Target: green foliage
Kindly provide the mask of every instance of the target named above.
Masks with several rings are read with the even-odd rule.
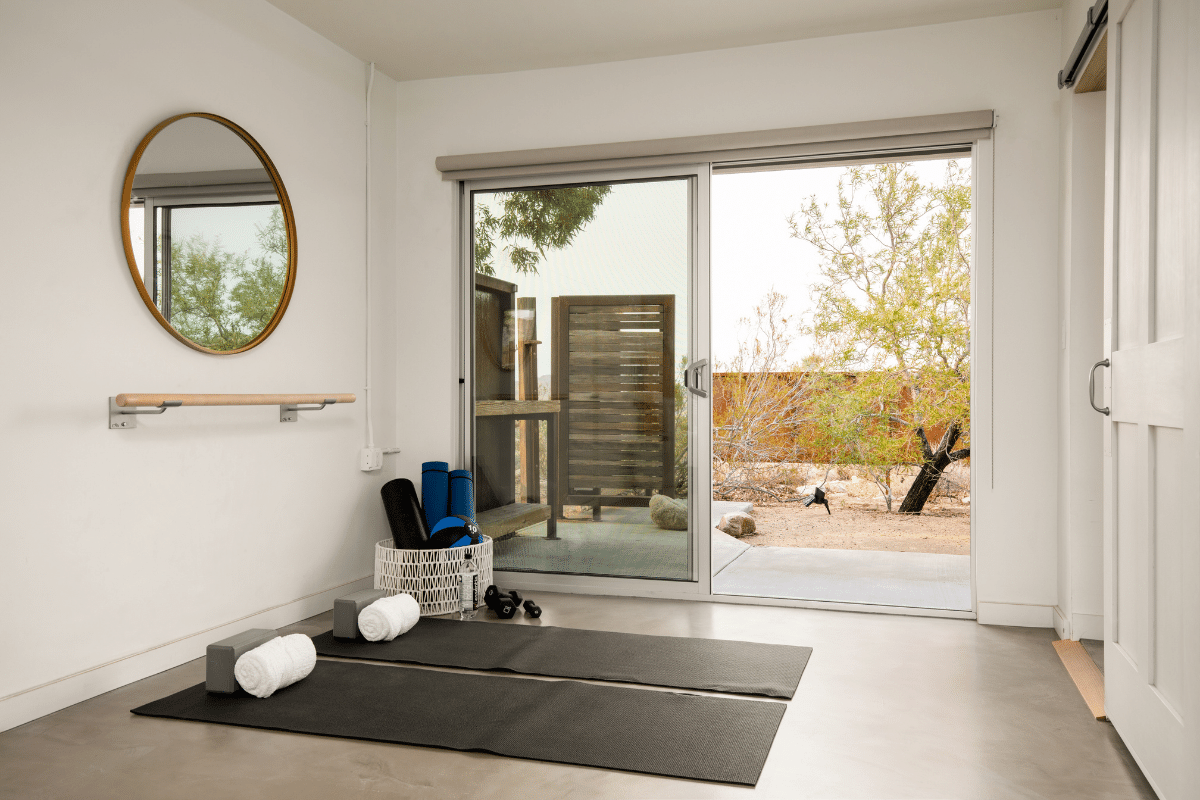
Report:
[[[281,212],[276,206],[265,225],[256,227],[260,254],[252,257],[249,253],[236,254],[222,249],[219,239],[210,241],[200,233],[171,243],[171,295],[170,322],[177,331],[192,341],[213,350],[226,351],[241,348],[263,331],[277,310],[287,277],[287,239]]]
[[[478,202],[475,208],[475,271],[487,275],[495,275],[494,258],[506,258],[517,274],[538,273],[538,265],[548,251],[567,247],[582,228],[594,218],[597,209],[611,190],[611,186],[598,185],[505,192],[496,194],[500,206],[496,214],[488,204]],[[500,245],[506,239],[509,245]]]
[[[820,207],[814,198],[789,220],[792,236],[810,243],[820,252],[823,282],[813,288],[814,314],[802,330],[813,337],[816,348],[804,367],[826,382],[817,404],[823,446],[838,454],[838,461],[868,466],[890,506],[889,473],[894,466],[924,462],[916,429],[928,431],[958,423],[969,438],[971,241],[970,222],[971,185],[968,170],[951,160],[942,184],[923,186],[905,162],[850,168],[839,182],[837,208]]]

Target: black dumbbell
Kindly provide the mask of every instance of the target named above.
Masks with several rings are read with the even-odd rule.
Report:
[[[524,600],[517,590],[511,590],[503,593],[496,585],[492,585],[487,588],[484,595],[485,604],[490,608],[502,619],[512,619],[518,608],[523,608],[526,614],[532,618],[540,618],[542,611],[539,606],[531,600]]]
[[[501,593],[499,589],[495,585],[490,585],[486,590],[484,596],[485,604],[496,613],[499,618],[504,619],[510,619],[514,617],[518,606],[513,600],[511,596]]]

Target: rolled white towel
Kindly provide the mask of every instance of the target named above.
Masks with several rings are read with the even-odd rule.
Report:
[[[282,688],[290,685],[308,676],[316,664],[316,651],[312,640],[304,634],[292,634],[274,639],[243,654],[236,662],[234,672],[237,682],[245,691],[259,698],[265,698]]]
[[[359,630],[368,641],[390,641],[409,630],[420,620],[420,604],[410,594],[398,594],[393,596],[382,598],[369,605],[359,614],[358,623]]]

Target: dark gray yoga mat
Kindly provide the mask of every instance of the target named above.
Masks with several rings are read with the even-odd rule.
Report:
[[[134,714],[309,734],[491,753],[499,755],[684,778],[749,785],[756,784],[786,707],[778,702],[694,695],[575,682],[464,674],[391,666],[319,661],[309,677],[266,698],[208,694],[202,683],[133,710]]]
[[[313,638],[319,655],[481,670],[498,670],[532,675],[614,681],[679,688],[792,698],[813,649],[804,647],[685,637],[657,636],[542,626],[422,618],[414,628],[391,642],[335,639],[330,631]]]

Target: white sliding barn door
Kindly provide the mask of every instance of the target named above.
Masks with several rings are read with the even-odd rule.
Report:
[[[1105,677],[1107,714],[1163,800],[1197,799],[1197,692],[1200,688],[1200,664],[1196,660],[1200,628],[1195,589],[1200,580],[1200,447],[1197,398],[1200,373],[1197,238],[1195,167],[1196,86],[1187,45],[1195,30],[1193,0],[1116,0],[1110,10],[1105,327],[1105,352],[1111,362],[1109,407],[1105,436]]]

